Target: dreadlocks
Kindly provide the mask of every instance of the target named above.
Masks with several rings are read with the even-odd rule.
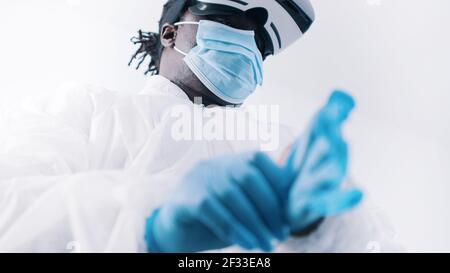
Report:
[[[159,73],[159,67],[160,59],[163,48],[160,39],[160,33],[138,31],[138,36],[132,38],[131,42],[140,47],[138,49],[132,57],[128,65],[131,66],[134,60],[139,60],[136,70],[140,68],[140,67],[149,56],[150,62],[146,71],[145,74],[155,75]],[[179,20],[187,9],[191,0],[168,0],[164,6],[161,18],[159,22],[159,31],[161,31],[165,23],[173,24]]]
[[[134,60],[138,59],[139,61],[138,66],[137,64],[136,70],[138,70],[147,57],[150,57],[150,62],[147,70],[145,73],[146,76],[148,74],[153,75],[158,74],[158,65],[160,56],[159,52],[160,42],[160,35],[156,33],[150,32],[144,32],[140,29],[137,36],[132,38],[130,41],[136,45],[139,43],[140,47],[132,57],[128,64],[130,67]]]

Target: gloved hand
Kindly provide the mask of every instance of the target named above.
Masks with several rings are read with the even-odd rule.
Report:
[[[287,199],[287,216],[291,232],[299,232],[323,218],[342,213],[356,206],[361,201],[363,194],[359,189],[343,189],[342,184],[347,175],[348,155],[348,147],[341,134],[341,127],[348,117],[355,105],[354,100],[348,95],[337,90],[331,96],[327,104],[317,113],[305,135],[296,142],[286,163],[285,172],[291,176],[289,180],[294,182],[289,187]]]
[[[272,239],[284,240],[290,232],[301,232],[319,219],[344,212],[357,205],[362,200],[362,193],[357,189],[343,190],[341,185],[347,173],[348,155],[347,146],[341,135],[341,128],[354,106],[354,101],[347,95],[341,92],[336,92],[331,97],[327,105],[318,112],[306,134],[295,143],[285,166],[279,167],[264,153],[256,153],[251,155],[227,156],[198,164],[184,179],[179,188],[170,201],[159,210],[154,212],[147,223],[146,236],[150,252],[195,252],[223,248],[233,245],[238,245],[247,249],[260,248],[269,252]]]
[[[196,252],[223,248],[234,245],[238,245],[246,249],[254,249],[259,248],[266,251],[271,251],[271,244],[274,239],[283,240],[289,235],[289,229],[284,217],[284,209],[281,202],[281,188],[277,183],[277,179],[284,174],[280,170],[264,153],[252,154],[227,156],[199,163],[193,170],[188,173],[170,200],[158,210],[154,212],[147,222],[146,238],[150,252]]]

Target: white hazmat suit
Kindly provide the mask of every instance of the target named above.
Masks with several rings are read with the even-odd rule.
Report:
[[[0,123],[0,252],[144,252],[146,248],[144,238],[145,221],[151,211],[161,205],[180,180],[181,176],[200,160],[227,154],[259,149],[258,141],[208,141],[204,140],[176,141],[169,137],[174,120],[169,113],[172,108],[179,104],[193,107],[191,102],[180,88],[161,76],[152,76],[142,93],[125,95],[90,86],[74,86],[61,91],[45,104],[13,113],[3,114]],[[394,243],[392,230],[365,204],[344,215],[329,218],[312,234],[303,238],[292,238],[276,247],[276,252],[362,252],[397,251],[402,250]],[[281,131],[282,148],[287,146],[294,137],[288,133]],[[233,247],[221,251],[243,251]]]

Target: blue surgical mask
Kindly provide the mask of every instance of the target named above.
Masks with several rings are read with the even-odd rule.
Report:
[[[207,88],[219,98],[229,103],[236,104],[242,104],[256,89],[258,85],[262,85],[263,79],[263,59],[255,40],[255,33],[251,31],[237,29],[212,21],[203,20],[199,22],[179,22],[174,25],[192,24],[199,25],[196,39],[198,44],[188,54],[175,47],[174,49],[185,56],[184,61],[190,69]]]

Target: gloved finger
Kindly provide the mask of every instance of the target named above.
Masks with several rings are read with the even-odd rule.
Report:
[[[259,245],[256,237],[233,216],[221,202],[213,197],[204,200],[201,206],[201,211],[197,215],[198,219],[214,233],[219,238],[225,242],[227,242],[232,245],[236,244],[246,249],[254,249]]]
[[[355,102],[351,96],[341,91],[335,91],[330,97],[327,103],[316,115],[306,131],[294,144],[286,162],[285,167],[286,172],[290,177],[292,182],[303,169],[306,164],[304,159],[308,158],[310,150],[318,137],[324,135],[333,140],[341,139],[341,127],[343,123],[348,117],[355,106]]]
[[[317,213],[310,209],[307,196],[306,198],[300,198],[296,199],[294,203],[290,205],[288,209],[289,221],[291,231],[295,232],[299,232],[303,230],[321,218],[320,214]]]
[[[302,178],[310,172],[324,164],[333,157],[337,150],[336,146],[342,144],[334,142],[338,144],[333,145],[332,140],[322,135],[323,136],[316,137],[314,141],[311,143],[306,152],[299,151],[298,155],[293,151],[287,163],[287,167],[283,168],[285,173],[291,173],[288,178],[290,182],[288,189],[288,193],[290,187],[294,186],[299,180],[306,181]],[[292,166],[299,163],[297,162],[301,162],[301,167],[294,167]],[[303,158],[299,159],[301,154]]]
[[[348,167],[348,155],[337,155],[331,154],[325,163],[320,161],[321,165],[317,164],[307,171],[308,179],[304,179],[310,181],[311,181],[313,187],[317,186],[325,182],[330,181],[337,187],[341,185],[347,175]]]
[[[363,194],[360,190],[355,188],[356,189],[341,190],[337,190],[323,195],[317,198],[310,203],[310,207],[313,212],[323,217],[327,217],[336,215],[344,212],[353,208],[359,204],[363,198]]]
[[[294,183],[290,190],[290,195],[294,195],[298,192],[312,191],[316,188],[324,187],[322,184],[329,185],[326,182],[332,181],[333,187],[339,186],[343,181],[347,173],[348,158],[341,155],[336,155],[336,152],[323,150],[323,155],[321,151],[317,152],[317,156],[312,155],[315,151],[311,152],[311,157],[316,157],[315,159],[311,159],[311,163],[308,162],[308,164]],[[320,151],[320,146],[316,148]],[[316,162],[312,161],[316,159]]]
[[[264,176],[261,171],[255,168],[249,167],[246,179],[234,180],[246,195],[258,212],[267,227],[269,228],[271,232],[277,239],[282,240],[287,236],[289,231],[284,219],[284,211],[281,199],[276,193],[274,189],[272,188],[271,183],[276,183],[280,180],[275,180],[271,181]],[[272,162],[268,167],[275,167]],[[270,160],[268,157],[262,160]],[[269,171],[267,168],[265,171]]]
[[[326,106],[322,109],[322,113],[326,119],[333,123],[340,125],[347,120],[352,111],[356,105],[355,100],[348,94],[343,91],[335,90],[331,95]]]
[[[259,213],[245,194],[238,186],[236,186],[221,194],[219,198],[222,203],[234,216],[245,228],[251,232],[253,236],[257,238],[259,242],[259,246],[265,251],[271,251],[272,248],[271,243],[272,236],[271,233],[261,217],[260,217]]]
[[[362,191],[355,189],[345,191],[339,190],[321,197],[307,198],[299,198],[293,205],[289,207],[290,223],[292,230],[298,231],[307,227],[320,219],[336,215],[341,214],[357,206],[361,201],[363,197]]]
[[[313,137],[326,133],[332,132],[339,133],[343,123],[347,120],[355,106],[355,102],[351,96],[341,91],[334,91],[330,97],[326,105],[321,108],[313,119],[310,130]]]
[[[276,164],[268,155],[262,152],[257,152],[254,157],[251,163],[254,166],[263,174],[272,189],[278,197],[280,203],[282,204],[284,200],[286,200],[289,188],[289,180],[286,173],[284,169]]]
[[[332,140],[338,140],[342,138],[341,133],[343,124],[348,118],[355,106],[355,102],[351,96],[341,91],[335,91],[330,97],[328,102],[319,112],[316,117],[315,122],[315,127],[316,135],[324,135],[328,137]]]
[[[348,162],[348,145],[339,132],[335,132],[332,137],[330,134],[323,134],[318,137],[312,147],[308,157],[305,163],[305,171],[314,171],[324,164],[331,160],[337,160],[341,162]],[[336,128],[329,130],[337,130]]]
[[[336,121],[337,118],[332,116],[332,113],[328,112],[326,108],[319,113],[316,121],[314,131],[315,129],[315,134],[314,143],[320,138],[325,138],[332,144],[341,142],[343,141],[342,136],[342,125],[344,124]]]
[[[291,150],[288,156],[284,166],[284,171],[287,176],[289,182],[292,183],[297,177],[299,173],[301,173],[311,145],[313,141],[308,132],[304,135],[303,135],[292,145]]]
[[[312,146],[310,152],[308,156],[305,160],[305,165],[304,172],[312,172],[318,168],[322,165],[327,163],[332,157],[335,151],[334,152],[335,147],[333,145],[330,140],[324,137],[319,137]]]
[[[303,168],[305,165],[306,158],[308,158],[310,151],[317,138],[322,132],[323,122],[320,121],[321,111],[315,116],[305,132],[295,141],[291,148],[291,152],[287,158],[284,168],[286,173],[289,174],[290,181],[291,183],[297,178],[298,174],[302,172]]]

